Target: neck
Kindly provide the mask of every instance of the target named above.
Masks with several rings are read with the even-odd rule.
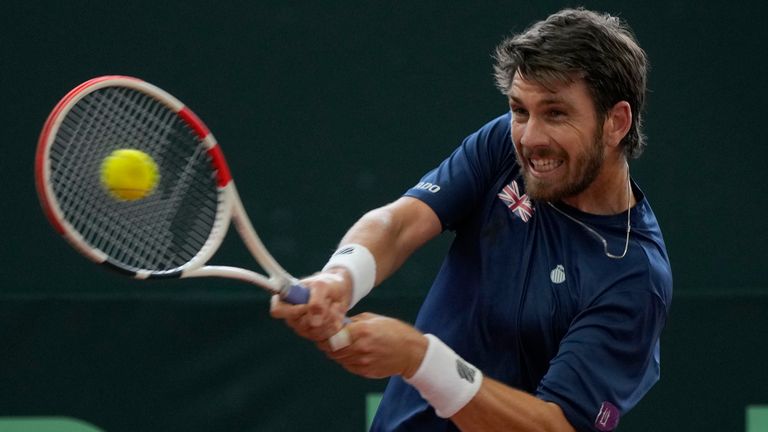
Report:
[[[583,212],[598,215],[612,215],[625,212],[637,203],[629,185],[629,168],[626,160],[623,156],[611,163],[605,162],[599,174],[588,188],[576,195],[561,199],[563,202]]]

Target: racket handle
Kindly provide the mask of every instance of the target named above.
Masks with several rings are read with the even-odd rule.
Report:
[[[300,284],[292,284],[285,292],[280,295],[281,299],[287,303],[296,304],[304,304],[308,303],[310,295],[309,289]]]

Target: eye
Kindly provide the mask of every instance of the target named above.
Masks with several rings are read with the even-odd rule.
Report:
[[[547,116],[551,119],[556,120],[564,118],[567,114],[563,111],[555,109],[554,109],[547,111]]]
[[[517,119],[526,118],[528,115],[528,111],[523,108],[515,106],[509,107],[513,117],[513,119]]]

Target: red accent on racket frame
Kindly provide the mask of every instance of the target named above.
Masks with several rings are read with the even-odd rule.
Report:
[[[217,174],[217,182],[218,186],[223,188],[232,180],[231,173],[223,154],[217,143],[214,146],[207,150]],[[202,121],[192,110],[185,106],[178,113],[179,117],[193,129],[196,134],[201,140],[205,140],[211,133],[207,126]]]
[[[186,106],[178,112],[179,117],[181,117],[194,131],[201,140],[203,140],[210,134],[210,130],[208,128],[196,114],[187,107]]]
[[[218,144],[208,150],[208,153],[216,170],[218,185],[221,188],[225,187],[232,179],[231,172],[225,159],[222,150]]]

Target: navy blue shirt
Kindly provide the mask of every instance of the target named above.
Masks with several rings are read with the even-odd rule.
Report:
[[[659,378],[659,338],[666,321],[672,296],[672,278],[667,253],[658,223],[642,191],[633,183],[637,204],[631,209],[631,234],[628,252],[622,260],[607,257],[600,239],[544,202],[534,202],[527,197],[510,136],[510,114],[506,114],[488,123],[466,139],[454,153],[405,194],[423,201],[435,211],[445,230],[455,231],[455,240],[421,308],[415,326],[423,332],[432,333],[491,378],[559,405],[570,423],[579,431],[612,430],[621,415],[631,409]],[[398,377],[391,378],[371,429],[375,431],[442,431],[457,430],[450,420],[439,418],[418,392]],[[557,207],[595,230],[608,241],[609,251],[620,256],[625,244],[627,214],[597,217],[558,202]]]

